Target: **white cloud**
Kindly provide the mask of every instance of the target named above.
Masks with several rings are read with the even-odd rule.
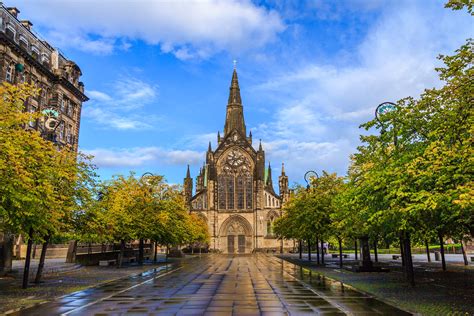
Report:
[[[258,126],[254,135],[263,134],[268,141],[266,152],[272,160],[285,161],[291,177],[300,178],[305,169],[326,169],[345,173],[349,160],[349,154],[355,151],[359,142],[358,135],[363,132],[357,128],[362,123],[373,118],[375,107],[383,101],[394,101],[407,96],[417,97],[426,88],[431,88],[440,84],[434,69],[441,63],[435,57],[440,53],[452,54],[470,35],[468,30],[473,28],[468,16],[456,19],[452,16],[458,13],[442,9],[442,3],[438,7],[420,2],[409,2],[402,6],[394,4],[385,7],[379,19],[372,24],[366,36],[354,51],[349,53],[351,64],[342,66],[335,61],[334,63],[309,60],[298,68],[271,75],[271,79],[253,88],[254,93],[267,94],[280,105],[272,121]]]
[[[140,130],[153,128],[153,124],[160,119],[153,115],[143,115],[142,111],[145,106],[151,104],[157,100],[158,94],[158,86],[153,84],[148,83],[136,78],[128,76],[123,76],[111,84],[108,93],[95,90],[85,92],[92,99],[84,107],[83,115],[85,119],[92,119],[99,128],[109,128],[123,130]]]
[[[172,150],[154,146],[150,147],[120,148],[105,149],[105,148],[88,149],[82,150],[87,154],[94,156],[93,161],[97,166],[102,168],[115,167],[136,167],[159,164],[172,165],[198,164],[202,160],[204,153],[190,150]]]
[[[97,107],[90,106],[84,109],[84,118],[88,118],[93,120],[95,124],[98,128],[109,128],[121,130],[137,130],[150,129],[154,126],[148,123],[143,121],[145,119],[137,114],[131,115],[121,115],[114,112],[109,109],[104,109]],[[150,121],[150,117],[147,115],[147,121]]]
[[[103,102],[108,102],[112,101],[112,98],[107,94],[103,92],[92,90],[88,90],[87,93],[90,99]]]
[[[275,39],[276,35],[284,29],[283,22],[277,13],[258,6],[249,1],[226,0],[186,1],[163,1],[141,0],[130,1],[96,0],[69,1],[57,0],[46,0],[32,1],[22,0],[15,2],[16,6],[27,8],[28,17],[45,32],[47,37],[55,41],[55,45],[63,47],[72,47],[100,54],[109,53],[122,45],[121,39],[141,40],[154,45],[160,45],[163,51],[175,54],[177,58],[206,57],[221,50],[233,51],[259,47]],[[51,8],[54,8],[54,19],[51,19]]]

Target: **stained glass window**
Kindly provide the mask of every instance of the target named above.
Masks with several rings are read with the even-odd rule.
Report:
[[[225,176],[220,175],[218,178],[218,201],[219,209],[226,209],[226,199],[225,180]]]
[[[238,176],[237,179],[237,209],[244,209],[244,181],[243,176]]]
[[[253,198],[252,200],[253,194],[252,190],[253,190],[252,178],[253,177],[249,176],[247,177],[246,178],[245,190],[246,198],[246,208],[248,209],[252,209],[253,203]]]
[[[228,176],[226,177],[227,187],[227,209],[234,209],[234,177],[232,176]]]

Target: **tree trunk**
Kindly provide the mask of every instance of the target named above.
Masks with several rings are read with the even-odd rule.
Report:
[[[321,264],[325,265],[324,264],[324,258],[325,254],[324,247],[324,242],[325,241],[321,240]]]
[[[33,230],[34,229],[30,228],[29,235],[29,237],[27,245],[27,251],[25,261],[24,272],[23,277],[22,288],[25,289],[28,287],[30,263],[31,257],[32,247],[33,241],[32,236],[33,238]]]
[[[462,253],[463,254],[464,264],[466,266],[468,265],[468,261],[465,249],[464,243],[462,239],[460,240]]]
[[[374,245],[374,261],[377,262],[378,262],[378,255],[377,244],[377,240],[374,240],[373,247]]]
[[[372,270],[373,266],[371,259],[370,253],[369,238],[368,236],[362,236],[359,241],[360,241],[360,247],[361,245],[360,254],[360,261],[363,268],[368,271]]]
[[[320,262],[320,258],[319,243],[319,239],[316,239],[316,245],[317,259],[317,263],[319,266]]]
[[[311,243],[309,239],[307,240],[308,252],[308,261],[311,261]]]
[[[125,248],[125,240],[122,239],[120,243],[120,251],[118,261],[117,268],[121,268],[122,266],[124,256]]]
[[[165,261],[168,262],[169,250],[169,246],[167,243],[166,248],[166,252]]]
[[[402,237],[401,236],[399,240],[400,242],[400,253],[402,260],[402,267],[405,267],[406,265],[405,255],[404,250],[404,241]]]
[[[407,275],[407,279],[413,287],[415,285],[413,264],[411,252],[411,244],[410,237],[407,233],[404,239],[405,248],[404,250],[404,254],[406,254],[405,259],[406,269]]]
[[[14,256],[16,260],[21,260],[21,251],[23,240],[21,233],[18,237],[15,238],[14,243]]]
[[[358,260],[358,249],[357,238],[354,242],[355,259],[356,260]]]
[[[142,238],[140,239],[139,240],[139,246],[138,263],[139,265],[143,265],[144,257],[144,239]]]
[[[49,234],[45,239],[44,244],[43,242],[41,253],[37,271],[36,275],[35,280],[34,282],[38,284],[38,282],[39,284],[41,279],[45,261],[46,253],[50,238]]]
[[[303,249],[302,240],[300,240],[298,241],[299,253],[299,257],[300,261],[302,259],[302,255]]]
[[[157,242],[154,242],[154,260],[153,258],[154,263],[157,263],[157,249],[158,245]]]
[[[428,262],[431,262],[430,253],[428,241],[426,239],[425,243],[426,253]]]
[[[440,248],[442,263],[442,270],[445,271],[446,271],[446,267],[445,256],[444,247],[443,238],[441,234],[439,236]]]
[[[77,250],[77,240],[74,240],[69,242],[67,254],[66,261],[66,263],[75,263]]]
[[[3,266],[0,272],[2,272],[5,274],[9,273],[12,271],[13,251],[14,239],[14,235],[8,232],[4,233],[3,255]]]
[[[38,244],[34,243],[32,249],[32,259],[35,259],[36,255],[36,251],[37,245]]]
[[[339,265],[342,270],[343,267],[343,259],[342,246],[342,242],[341,238],[338,238],[339,250]]]

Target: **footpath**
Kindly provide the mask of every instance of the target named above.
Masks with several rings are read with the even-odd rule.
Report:
[[[106,267],[92,266],[83,266],[75,264],[64,263],[65,259],[46,259],[42,281],[40,284],[29,283],[29,288],[25,290],[21,288],[23,272],[24,260],[13,261],[13,273],[0,278],[0,315],[9,312],[28,307],[37,304],[43,303],[70,293],[82,290],[143,272],[165,264],[164,255],[155,265],[150,261],[141,266],[134,264],[125,265],[119,269],[113,266]],[[38,262],[37,260],[33,260],[30,269],[30,282],[34,280]]]
[[[298,254],[285,254],[278,257],[307,268],[331,279],[336,280],[375,297],[390,304],[418,315],[474,315],[474,265],[464,266],[460,260],[454,256],[447,263],[447,271],[442,271],[440,262],[428,262],[420,257],[414,260],[415,280],[416,284],[413,288],[407,281],[404,275],[400,260],[391,260],[391,256],[382,256],[376,265],[390,269],[390,272],[370,272],[363,273],[351,271],[353,266],[358,265],[353,256],[343,260],[343,269],[339,269],[339,259],[334,258],[330,255],[325,255],[325,265],[316,265],[316,255],[312,256],[312,262],[308,260],[307,254],[303,254],[303,258],[299,259]]]

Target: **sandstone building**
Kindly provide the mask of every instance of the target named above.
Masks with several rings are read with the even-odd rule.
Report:
[[[0,10],[0,82],[8,82],[14,84],[25,82],[30,83],[41,89],[40,95],[35,98],[30,98],[26,104],[26,110],[33,112],[40,111],[45,113],[45,119],[38,122],[31,122],[29,127],[40,131],[43,136],[54,141],[59,145],[68,145],[77,151],[82,103],[88,99],[84,92],[84,86],[80,79],[81,71],[77,64],[66,58],[60,52],[34,33],[31,22],[27,20],[19,20],[19,10],[13,7],[7,8],[1,5]],[[45,126],[46,121],[51,124]]]
[[[277,251],[290,247],[289,242],[278,240],[273,233],[273,223],[281,214],[282,205],[286,202],[289,196],[288,180],[283,167],[279,180],[279,195],[275,191],[273,186],[271,166],[266,167],[265,154],[261,142],[256,150],[252,145],[252,133],[247,134],[237,74],[234,68],[230,89],[223,135],[217,134],[217,148],[213,150],[210,142],[206,155],[206,160],[204,165],[196,179],[196,189],[193,195],[193,180],[190,174],[189,165],[184,183],[184,192],[186,201],[191,212],[197,213],[207,221],[211,237],[210,249],[226,253],[250,253],[254,251],[267,250]]]

